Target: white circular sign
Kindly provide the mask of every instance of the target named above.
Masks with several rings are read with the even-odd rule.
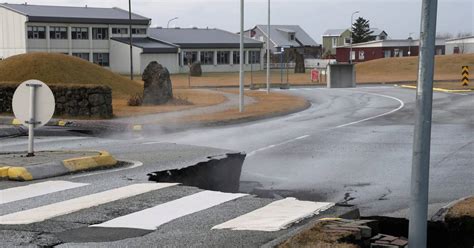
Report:
[[[16,90],[13,96],[12,103],[13,111],[16,118],[21,121],[22,124],[28,127],[30,122],[30,102],[31,100],[30,91],[33,90],[35,91],[35,96],[34,111],[35,113],[34,118],[35,122],[34,127],[40,127],[46,124],[50,120],[54,113],[55,109],[55,101],[54,96],[50,88],[44,83],[38,80],[28,80],[19,85]]]

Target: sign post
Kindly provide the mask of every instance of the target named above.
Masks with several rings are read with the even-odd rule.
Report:
[[[469,86],[469,66],[462,66],[462,85],[465,86]]]
[[[34,157],[34,128],[40,127],[46,124],[51,118],[54,113],[55,103],[54,95],[48,86],[42,82],[37,80],[29,80],[24,82],[19,86],[17,88],[13,96],[12,105],[15,116],[23,125],[28,127],[28,152],[27,157]]]

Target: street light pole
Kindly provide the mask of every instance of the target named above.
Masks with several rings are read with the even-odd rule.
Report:
[[[132,27],[131,4],[131,0],[129,0],[129,34],[130,52],[130,79],[133,80],[134,80],[133,63],[133,53],[132,36]]]
[[[239,75],[240,79],[239,86],[239,110],[240,112],[244,112],[244,0],[240,0],[240,52],[239,56],[240,56],[239,60],[240,64],[240,70]]]
[[[171,22],[174,20],[176,20],[180,17],[175,17],[171,19],[170,19],[167,24],[167,28],[169,28],[170,21]]]
[[[267,93],[270,93],[270,57],[271,59],[270,52],[270,40],[271,40],[270,36],[271,28],[270,29],[271,21],[271,9],[270,0],[268,0],[268,18],[267,37],[267,77]]]
[[[409,34],[408,40],[409,38],[409,45],[408,56],[411,56],[411,46],[412,38],[412,34],[413,34],[415,33],[411,32]]]
[[[422,0],[422,11],[420,35],[420,45],[418,77],[415,114],[415,121],[412,164],[411,189],[409,223],[409,247],[425,248],[427,245],[427,222],[429,183],[430,152],[431,140],[433,85],[435,50],[435,43],[436,29],[438,0]]]
[[[358,11],[356,11],[352,13],[351,18],[350,32],[350,48],[349,59],[349,63],[352,64],[352,44],[353,34],[352,30],[353,20],[353,16],[358,13],[360,12]]]

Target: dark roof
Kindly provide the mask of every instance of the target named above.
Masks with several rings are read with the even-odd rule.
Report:
[[[178,51],[178,47],[174,45],[165,43],[151,38],[146,37],[148,38],[133,38],[132,41],[132,45],[143,49],[143,53],[177,53]],[[127,44],[130,44],[129,39],[130,38],[110,38],[113,40]]]
[[[83,23],[106,24],[129,24],[128,11],[117,8],[76,7],[56,6],[35,5],[25,4],[15,4],[1,3],[0,6],[28,17],[28,22],[50,22],[73,23]],[[149,25],[151,19],[132,13],[132,23],[136,25]]]
[[[270,38],[276,47],[288,47],[315,46],[319,46],[300,26],[296,25],[270,25]],[[260,29],[261,33],[262,31],[266,37],[267,33],[267,29],[268,25],[257,25],[256,28]],[[289,32],[295,34],[295,41],[289,40],[288,36]]]
[[[206,29],[188,28],[184,29],[180,28],[151,28],[147,30],[150,37],[159,40],[171,43],[178,45],[182,48],[240,48],[240,35],[218,29]],[[263,42],[257,41],[249,38],[245,38],[245,48],[263,48]]]

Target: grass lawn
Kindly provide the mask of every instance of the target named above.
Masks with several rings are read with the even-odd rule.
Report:
[[[240,113],[238,107],[224,111],[195,116],[190,116],[184,117],[177,121],[194,123],[198,122],[203,123],[226,122],[240,120],[245,120],[254,119],[260,117],[266,117],[279,115],[303,109],[308,106],[309,103],[303,98],[287,94],[271,92],[270,95],[263,91],[246,91],[244,95],[252,97],[258,102],[247,106],[246,105],[244,113]],[[222,90],[225,92],[236,94],[238,94],[238,90]]]

